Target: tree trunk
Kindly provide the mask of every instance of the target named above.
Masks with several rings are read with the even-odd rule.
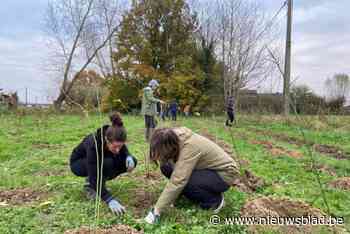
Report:
[[[61,91],[58,97],[54,102],[54,106],[55,110],[60,111],[64,100],[66,99],[66,96],[64,92],[62,91]]]

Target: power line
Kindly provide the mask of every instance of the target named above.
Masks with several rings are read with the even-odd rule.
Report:
[[[265,27],[258,35],[256,39],[257,40],[262,36],[265,31],[273,25],[275,19],[281,12],[284,8],[285,7],[287,6],[288,0],[286,0],[283,4],[271,19],[270,21]]]

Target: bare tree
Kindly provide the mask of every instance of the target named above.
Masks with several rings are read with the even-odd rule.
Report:
[[[90,26],[86,29],[85,33],[84,42],[85,53],[87,58],[95,51],[99,44],[101,44],[106,35],[110,35],[115,27],[120,24],[121,20],[122,13],[127,9],[129,5],[129,1],[117,0],[96,0],[95,6],[92,13],[94,16],[89,23]],[[111,37],[108,41],[105,47],[100,50],[96,55],[96,59],[94,61],[94,65],[96,65],[103,77],[107,78],[107,77],[116,75],[116,65],[113,58],[114,51],[115,45],[114,37]]]
[[[111,39],[118,28],[118,23],[114,23],[114,18],[108,18],[110,24],[106,26],[109,30],[102,30],[98,28],[101,24],[96,20],[100,17],[95,13],[100,12],[97,7],[102,5],[103,0],[50,0],[48,6],[45,21],[45,29],[49,37],[50,47],[53,51],[51,59],[52,64],[59,70],[63,70],[62,79],[59,95],[54,102],[56,109],[60,109],[63,102],[69,95],[69,93],[73,86],[79,74],[83,71],[97,58],[100,51]],[[88,44],[94,46],[89,48],[88,53],[86,49]],[[90,33],[95,31],[95,35]],[[98,32],[105,32],[103,33],[96,33]]]
[[[264,11],[261,5],[256,2],[239,0],[217,0],[215,6],[216,15],[214,18],[216,23],[213,27],[217,29],[213,31],[217,37],[217,54],[223,65],[222,77],[224,81],[224,85],[225,99],[231,96],[235,97],[236,103],[238,100],[239,90],[245,87],[249,84],[253,84],[256,86],[269,75],[273,68],[269,53],[266,45],[270,44],[274,38],[271,35],[271,23],[266,19]]]
[[[325,82],[325,87],[327,91],[327,95],[330,100],[334,100],[339,98],[343,98],[345,100],[348,95],[349,95],[350,91],[350,79],[349,75],[345,74],[335,74],[332,78],[328,78]]]
[[[274,63],[278,70],[279,74],[283,77],[284,77],[284,72],[283,68],[284,60],[282,59],[281,52],[277,51],[276,52],[276,47],[273,51],[271,48],[267,47],[268,52],[271,58],[270,58],[272,63]]]

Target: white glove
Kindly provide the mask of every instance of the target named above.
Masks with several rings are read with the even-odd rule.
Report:
[[[123,215],[121,214],[125,213],[125,207],[120,204],[119,202],[114,199],[112,199],[112,200],[108,202],[108,205],[112,212],[117,215]]]
[[[133,156],[128,155],[130,156],[127,156],[126,161],[126,167],[128,172],[131,172],[135,167],[135,163],[132,157]]]
[[[154,209],[152,209],[145,218],[144,220],[148,223],[150,224],[154,224],[159,223],[160,217],[160,215],[156,215],[154,212]]]

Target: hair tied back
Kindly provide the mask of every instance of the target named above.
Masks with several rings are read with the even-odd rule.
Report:
[[[113,127],[123,127],[123,122],[121,116],[119,112],[114,112],[110,114],[110,120],[112,124]]]

